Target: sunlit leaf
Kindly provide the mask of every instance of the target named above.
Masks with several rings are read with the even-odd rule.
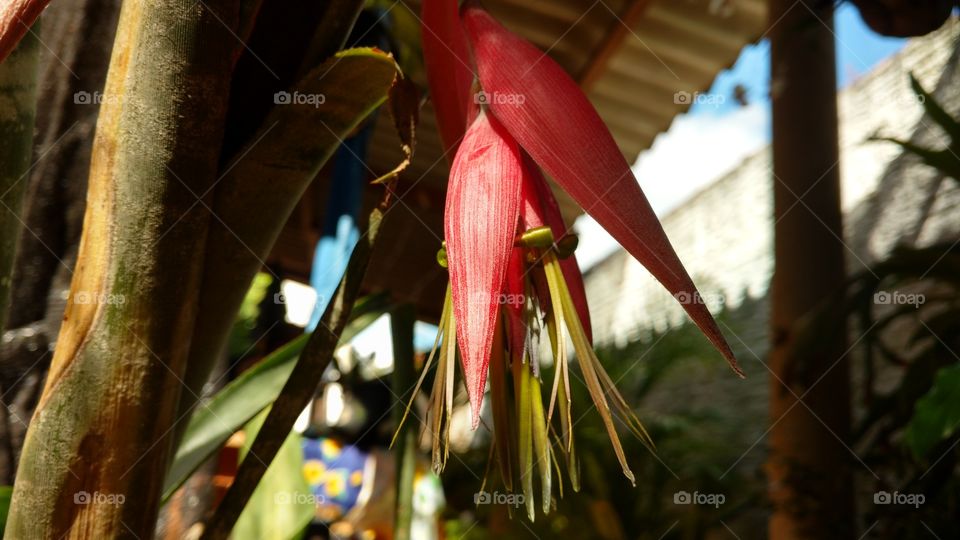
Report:
[[[300,434],[291,432],[267,470],[237,521],[233,531],[233,537],[239,539],[288,540],[299,537],[314,515],[315,502],[303,472],[303,455]],[[245,444],[241,452],[241,459],[257,459],[247,455],[249,448],[265,418],[268,411],[264,411],[247,424],[244,429],[246,435]]]
[[[1,538],[5,528],[13,490],[13,486],[0,486],[0,536]]]
[[[215,394],[208,403],[202,405],[194,412],[165,481],[163,496],[165,501],[205,461],[221,447],[229,437],[275,400],[289,376],[309,337],[302,335],[280,348],[240,375]],[[384,296],[370,296],[357,303],[352,313],[353,319],[344,331],[340,341],[346,342],[390,309]]]
[[[913,415],[905,430],[905,443],[919,459],[924,459],[939,442],[954,435],[960,427],[960,363],[939,370],[932,388],[926,395],[917,401]]]

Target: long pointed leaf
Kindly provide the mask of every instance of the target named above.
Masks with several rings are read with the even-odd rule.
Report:
[[[353,251],[341,284],[326,309],[317,330],[311,334],[286,383],[274,402],[266,419],[249,451],[261,459],[255,460],[243,460],[233,482],[209,521],[201,537],[205,540],[225,540],[229,535],[238,517],[296,420],[316,392],[324,371],[331,361],[340,337],[349,320],[353,305],[359,297],[360,287],[379,234],[384,214],[391,208],[391,197],[385,197],[383,201],[370,215],[366,233]]]

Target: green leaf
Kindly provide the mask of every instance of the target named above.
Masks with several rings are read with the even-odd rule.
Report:
[[[248,503],[239,517],[234,529],[234,537],[240,539],[287,540],[298,537],[313,517],[315,507],[309,487],[303,474],[303,458],[300,435],[292,431],[286,439],[255,490]],[[267,414],[265,410],[245,426],[246,440],[240,456],[246,455]]]
[[[905,443],[919,460],[926,457],[939,442],[954,435],[960,425],[960,364],[955,364],[939,370],[931,390],[917,401],[913,415],[905,430]]]
[[[260,314],[260,305],[267,293],[273,281],[272,275],[262,272],[256,275],[244,299],[230,332],[228,340],[228,350],[231,357],[238,357],[244,354],[254,346],[252,334]]]
[[[308,339],[306,334],[295,339],[274,352],[232,381],[194,412],[165,481],[163,496],[164,500],[170,497],[194,471],[226,442],[229,437],[274,401],[290,375],[296,362]],[[347,342],[387,311],[390,306],[387,298],[382,295],[368,296],[357,303],[352,314],[352,320],[345,329],[340,342]]]
[[[166,478],[163,496],[165,501],[205,461],[219,449],[231,435],[272,402],[279,393],[308,338],[305,334],[288,343],[242,374],[223,388],[206,404],[201,404],[193,415]]]
[[[0,536],[1,538],[5,528],[13,490],[13,486],[0,486]]]

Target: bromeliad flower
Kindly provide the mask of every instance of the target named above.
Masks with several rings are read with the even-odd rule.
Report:
[[[433,440],[434,470],[442,470],[448,456],[447,438],[453,406],[455,364],[459,349],[475,429],[479,424],[484,391],[489,381],[495,450],[501,476],[509,491],[518,479],[530,520],[534,517],[533,477],[539,476],[543,512],[550,511],[553,468],[563,461],[574,490],[579,489],[579,473],[573,435],[569,341],[573,346],[582,379],[602,419],[625,476],[635,482],[613,421],[617,415],[633,434],[652,447],[649,436],[594,354],[583,280],[573,253],[578,240],[567,229],[541,167],[660,281],[676,297],[698,298],[697,292],[610,133],[575,82],[549,57],[508,31],[474,3],[467,4],[458,20],[456,0],[424,0],[422,22],[428,79],[443,140],[448,152],[455,151],[448,188],[444,229],[446,240],[437,260],[449,269],[450,279],[436,344],[417,386],[418,391],[436,358],[437,365],[428,417]],[[738,374],[742,375],[730,349],[707,308],[700,302],[682,306]],[[479,74],[473,88],[487,98],[474,100],[464,89],[466,73],[475,65]],[[539,368],[552,363],[552,379]],[[546,401],[541,384],[550,384]]]

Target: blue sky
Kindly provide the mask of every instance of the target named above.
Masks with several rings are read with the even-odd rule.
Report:
[[[769,90],[769,42],[763,41],[744,49],[734,66],[717,77],[708,93],[725,97],[718,106],[717,100],[697,101],[688,113],[677,117],[667,132],[660,134],[650,149],[641,154],[633,169],[654,209],[662,217],[691,196],[734,168],[746,158],[760,151],[769,144],[770,135]],[[907,40],[879,36],[866,27],[855,7],[846,2],[837,9],[835,21],[838,87],[842,88],[871,70],[877,63],[897,52]],[[582,238],[577,256],[584,270],[619,247],[590,217],[582,216],[575,225]],[[733,98],[733,89],[738,83],[746,88],[749,105],[743,108]],[[697,152],[697,159],[688,159],[691,151]]]
[[[863,22],[854,6],[845,2],[837,10],[835,24],[838,86],[842,88],[860,76],[867,73],[879,62],[899,50],[906,43],[904,39],[883,37],[871,31]],[[734,85],[740,84],[747,88],[750,102],[768,104],[770,42],[765,41],[745,48],[733,68],[720,74],[714,82],[710,92],[728,97],[719,107],[704,103],[695,104],[688,115],[706,114],[725,115],[740,107],[732,98]]]

